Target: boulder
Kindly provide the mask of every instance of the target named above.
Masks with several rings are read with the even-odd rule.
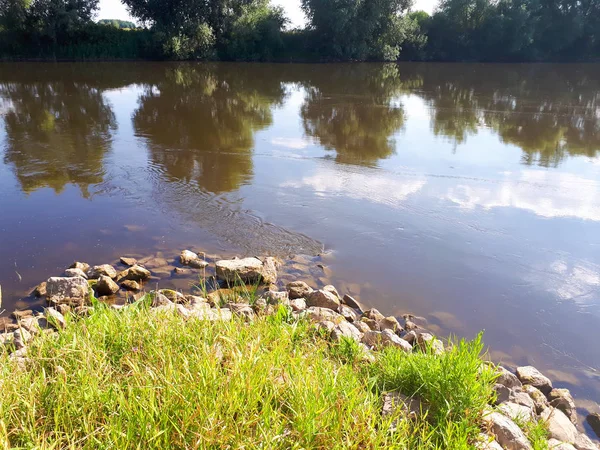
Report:
[[[540,420],[542,420],[546,423],[548,430],[549,438],[553,438],[563,442],[571,443],[575,443],[579,434],[575,426],[565,414],[561,410],[551,407],[549,407],[540,414]]]
[[[46,286],[48,301],[54,304],[69,304],[78,305],[87,303],[89,300],[89,287],[86,279],[79,277],[53,277],[48,280]]]
[[[32,295],[39,298],[47,295],[47,282],[43,282],[36,286],[32,292]]]
[[[24,328],[21,328],[14,331],[14,337],[13,342],[17,350],[19,350],[26,347],[27,343],[32,339],[32,335],[29,331]]]
[[[586,420],[596,435],[600,438],[600,414],[598,413],[592,413],[587,416]]]
[[[117,272],[114,267],[108,264],[104,264],[102,265],[98,265],[88,269],[86,273],[89,279],[97,279],[101,276],[107,276],[112,279],[117,278]]]
[[[368,326],[372,331],[380,331],[379,325],[378,321],[371,319],[370,319],[366,317],[363,317],[359,320]]]
[[[233,314],[239,316],[243,318],[247,321],[251,321],[255,318],[255,314],[252,308],[249,304],[241,303],[231,303],[226,306]]]
[[[77,268],[70,268],[65,270],[64,275],[66,277],[80,277],[86,279],[88,278],[87,274],[82,270]]]
[[[353,339],[357,342],[361,343],[362,334],[359,330],[347,321],[343,321],[338,324],[335,327],[332,331],[332,338],[335,340],[339,340],[343,337],[345,337]]]
[[[208,266],[208,262],[205,261],[201,258],[195,253],[188,250],[183,250],[180,255],[180,260],[181,264],[192,267],[202,269]]]
[[[353,322],[358,321],[358,316],[356,312],[351,308],[345,305],[341,304],[338,308],[338,312],[346,318],[349,322]]]
[[[289,304],[293,311],[297,311],[296,312],[305,310],[307,307],[306,302],[304,298],[295,298],[297,299],[290,300]]]
[[[19,320],[33,315],[33,311],[30,309],[26,310],[15,310],[11,315],[14,319],[18,321]]]
[[[484,420],[498,442],[504,450],[532,450],[531,444],[521,429],[509,418],[498,412],[492,412],[484,417]]]
[[[361,321],[355,321],[357,322],[353,322],[353,325],[363,334],[369,331],[371,331],[370,327],[365,323]]]
[[[551,450],[576,450],[576,448],[572,445],[568,443],[562,442],[558,440],[554,439],[549,439],[548,442],[548,449]]]
[[[126,290],[131,291],[139,291],[141,288],[138,282],[131,280],[123,280],[125,281],[121,282],[121,287]]]
[[[363,317],[365,317],[369,319],[374,320],[379,323],[381,321],[386,317],[377,310],[377,309],[373,308],[364,312]]]
[[[552,407],[559,409],[565,413],[573,423],[577,423],[577,417],[576,406],[573,398],[568,389],[561,389],[553,388],[550,392],[547,397],[549,402]]]
[[[503,450],[502,448],[494,438],[485,434],[481,433],[478,441],[474,445],[477,450]]]
[[[133,266],[137,264],[137,260],[135,258],[129,257],[120,257],[120,262],[124,265],[129,267]]]
[[[302,281],[295,281],[287,284],[286,288],[288,292],[290,299],[306,298],[313,290],[308,284]]]
[[[315,322],[330,321],[336,324],[340,323],[345,321],[344,317],[332,310],[327,308],[315,307],[310,307],[305,310],[306,315],[311,321]]]
[[[416,331],[412,330],[411,331],[405,334],[402,338],[403,339],[410,343],[412,345],[417,342],[418,335],[417,335]]]
[[[511,390],[510,401],[517,404],[525,406],[535,412],[536,408],[535,404],[532,398],[525,392],[520,388],[515,388]]]
[[[94,286],[97,293],[101,296],[109,296],[114,294],[119,291],[119,287],[110,277],[102,275],[98,279],[96,285]]]
[[[157,292],[161,294],[174,303],[187,303],[187,299],[185,295],[182,293],[174,290],[168,289],[162,289]]]
[[[381,331],[388,329],[395,333],[399,334],[400,333],[404,330],[396,318],[392,316],[388,316],[390,317],[386,317],[378,322],[379,327]]]
[[[289,301],[288,292],[284,291],[278,292],[280,291],[274,291],[268,290],[261,296],[266,300],[268,305],[288,305]]]
[[[45,309],[45,318],[49,324],[58,329],[64,329],[66,326],[66,321],[64,316],[58,311],[54,308],[50,307]]]
[[[119,274],[119,280],[123,281],[127,280],[139,282],[149,279],[151,275],[150,271],[145,268],[138,265],[134,265]]]
[[[444,353],[444,348],[443,343],[432,335],[428,333],[417,333],[417,343],[419,347],[422,351],[426,351],[430,350],[434,355],[440,355]]]
[[[411,331],[419,329],[419,326],[412,321],[407,319],[406,321],[405,319],[405,325],[404,327],[406,331]]]
[[[524,392],[528,394],[532,400],[534,404],[535,408],[537,414],[541,414],[541,412],[549,406],[548,400],[544,394],[538,389],[530,385],[524,385],[522,388]]]
[[[391,431],[395,430],[398,425],[399,420],[416,420],[422,413],[423,404],[418,396],[410,397],[395,391],[382,394],[382,418],[399,417],[391,423]]]
[[[275,258],[271,257],[267,257],[263,262],[262,273],[262,282],[265,284],[275,284],[277,281],[278,275],[277,271],[279,266],[279,262]]]
[[[347,294],[342,298],[342,303],[360,312],[360,314],[363,314],[364,310],[361,304],[355,299],[351,296]]]
[[[509,388],[502,384],[500,384],[496,383],[493,389],[496,395],[495,405],[498,405],[508,401],[510,397],[511,392]]]
[[[216,275],[219,280],[222,280],[230,284],[243,283],[257,283],[263,280],[263,263],[257,258],[252,257],[242,259],[222,260],[216,262]]]
[[[175,267],[173,270],[173,272],[177,275],[188,276],[193,274],[194,273],[191,269]]]
[[[531,385],[537,388],[541,391],[547,396],[552,389],[552,384],[550,380],[538,371],[535,367],[531,366],[517,367],[516,374],[519,380],[524,384]]]
[[[527,407],[510,401],[508,401],[503,403],[499,406],[499,410],[508,417],[510,417],[513,421],[522,422],[526,422],[534,420],[536,416],[533,409]]]
[[[340,305],[340,301],[335,295],[328,291],[320,290],[311,292],[306,299],[307,306],[312,307],[328,308],[337,311]]]
[[[156,308],[164,306],[168,306],[173,305],[173,301],[172,303],[166,296],[159,292],[153,292],[155,291],[151,292],[153,298],[152,305],[153,308]]]
[[[79,269],[83,271],[83,272],[87,272],[90,268],[90,265],[84,262],[75,262],[68,268]]]
[[[369,331],[363,334],[362,342],[366,345],[377,350],[387,347],[391,347],[391,346],[399,348],[408,353],[412,351],[412,346],[407,342],[399,337],[389,330],[384,330],[383,332],[375,331]]]
[[[498,378],[496,379],[496,383],[501,384],[511,389],[517,387],[521,387],[522,383],[516,375],[509,371],[505,368],[501,366],[498,366],[497,369],[498,374]]]
[[[341,299],[338,292],[334,286],[332,285],[327,285],[323,287],[322,290],[325,291],[329,292],[334,295],[339,299]]]

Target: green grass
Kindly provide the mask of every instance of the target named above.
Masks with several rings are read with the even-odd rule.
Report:
[[[392,348],[378,355],[374,362],[364,361],[361,347],[346,340],[332,345],[305,320],[298,321],[280,308],[274,316],[262,317],[249,324],[240,319],[225,324],[191,320],[187,322],[173,313],[149,311],[144,302],[117,312],[97,304],[95,313],[84,320],[69,319],[67,330],[38,338],[30,346],[26,370],[20,369],[5,355],[0,355],[0,447],[34,448],[145,449],[189,448],[300,449],[392,448],[467,449],[477,436],[480,414],[491,393],[491,372],[480,360],[481,340],[458,343],[451,352],[439,357],[418,352],[408,355]],[[429,412],[422,420],[401,422],[393,434],[388,428],[400,416],[381,418],[381,392],[393,389],[420,396],[429,404]]]

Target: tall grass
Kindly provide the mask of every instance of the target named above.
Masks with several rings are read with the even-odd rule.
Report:
[[[478,357],[482,342],[461,343],[446,355],[405,354],[390,348],[370,363],[356,356],[362,350],[346,341],[331,345],[308,322],[280,313],[247,323],[240,319],[229,322],[185,321],[174,313],[152,311],[144,303],[118,311],[98,306],[96,312],[86,319],[72,320],[61,333],[38,337],[29,347],[27,368],[21,369],[5,355],[0,356],[0,446],[23,448],[147,449],[184,448],[220,449],[225,448],[328,448],[467,449],[476,436],[478,417],[490,394],[489,377]],[[381,393],[389,389],[401,389],[406,395],[419,394],[430,406],[430,414],[416,421],[400,421],[395,432],[390,432],[390,424],[401,417],[401,412],[383,419]]]

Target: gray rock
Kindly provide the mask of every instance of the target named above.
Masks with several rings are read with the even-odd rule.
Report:
[[[150,271],[147,269],[138,265],[135,265],[131,267],[120,273],[118,277],[121,282],[127,280],[139,282],[149,279],[151,275]]]
[[[66,277],[80,277],[86,279],[88,278],[87,274],[82,270],[80,269],[74,268],[70,268],[65,270],[64,275]]]
[[[47,282],[43,282],[36,286],[32,292],[32,295],[39,298],[39,297],[43,297],[47,295]]]
[[[66,321],[64,316],[58,311],[54,308],[50,307],[45,309],[45,317],[48,323],[54,327],[58,329],[64,329],[66,326]]]
[[[423,405],[421,400],[418,396],[410,397],[395,391],[382,394],[382,401],[383,405],[382,410],[382,416],[386,418],[399,415],[401,419],[405,419],[414,420],[421,416],[423,409]]]
[[[239,316],[243,318],[247,321],[253,320],[255,318],[255,314],[253,309],[249,304],[239,303],[231,303],[226,306],[233,314]]]
[[[351,308],[343,304],[338,307],[338,312],[346,318],[349,322],[353,322],[358,321],[358,316],[356,312]]]
[[[150,293],[154,296],[153,297],[152,307],[155,308],[163,306],[168,306],[173,305],[173,302],[167,297],[161,293],[159,292],[154,292],[154,291]]]
[[[131,280],[123,280],[125,281],[121,282],[121,287],[122,287],[126,290],[135,292],[140,290],[141,288],[138,282]]]
[[[379,350],[383,348],[391,346],[400,348],[406,352],[412,352],[412,346],[389,330],[384,330],[383,332],[375,331],[369,331],[363,334],[362,342],[366,345],[374,349]]]
[[[342,298],[342,303],[360,312],[360,314],[363,314],[364,310],[361,304],[355,299],[351,296],[347,294]]]
[[[586,419],[588,423],[596,435],[600,438],[600,414],[598,413],[593,413],[588,415]]]
[[[216,262],[216,275],[219,280],[222,280],[230,284],[235,284],[240,282],[247,283],[256,283],[261,281],[263,277],[263,263],[257,258],[252,257],[242,259],[222,260]]]
[[[162,289],[158,291],[158,293],[163,295],[172,302],[175,303],[187,303],[187,299],[185,295],[181,292],[169,289]]]
[[[89,270],[90,266],[90,265],[84,262],[75,262],[68,268],[79,269],[83,271],[83,272],[87,272]]]
[[[546,422],[549,434],[549,438],[553,438],[563,442],[572,443],[574,444],[578,437],[578,432],[575,426],[565,414],[557,408],[549,407],[540,414],[540,420]]]
[[[535,413],[536,409],[535,403],[528,393],[517,387],[510,391],[510,401],[517,404],[522,405],[534,411]]]
[[[69,304],[78,305],[87,303],[89,300],[89,287],[86,279],[79,277],[52,277],[47,282],[46,286],[48,301],[55,304]]]
[[[530,385],[524,385],[522,389],[526,393],[530,396],[535,406],[536,413],[539,414],[545,409],[549,406],[548,400],[544,394],[538,389]]]
[[[562,442],[558,440],[554,439],[549,439],[548,442],[548,449],[551,450],[576,450],[576,448],[572,445],[568,443]]]
[[[529,421],[534,420],[536,416],[533,410],[529,407],[508,401],[503,403],[499,406],[499,410],[514,421],[526,422]]]
[[[511,389],[517,387],[521,388],[522,384],[518,377],[514,374],[502,366],[498,366],[497,369],[498,374],[498,378],[496,379],[496,383],[501,384]]]
[[[477,450],[503,450],[502,448],[494,438],[485,434],[481,433],[478,441],[474,445]]]
[[[493,388],[496,395],[496,398],[495,405],[498,405],[508,401],[510,397],[511,392],[509,388],[501,384],[496,383]]]
[[[98,265],[91,268],[86,271],[86,273],[89,279],[96,279],[103,275],[112,278],[110,279],[115,279],[117,276],[117,272],[114,267],[108,264],[104,264],[102,265]]]
[[[388,329],[395,333],[399,334],[400,333],[404,330],[396,318],[392,316],[388,316],[390,317],[386,317],[378,322],[379,327],[381,331]]]
[[[14,337],[13,342],[17,350],[19,350],[26,347],[27,343],[33,338],[32,334],[24,328],[21,328],[14,331]]]
[[[417,342],[418,335],[417,335],[416,331],[412,330],[411,331],[405,334],[402,338],[403,339],[410,343],[412,345]]]
[[[330,292],[322,290],[317,290],[308,295],[306,299],[307,306],[312,307],[328,308],[337,311],[340,305],[340,301],[335,295]]]
[[[187,276],[191,275],[194,273],[191,269],[175,267],[173,270],[173,271],[176,275],[180,275]]]
[[[338,292],[334,286],[332,285],[327,285],[323,287],[322,290],[325,291],[329,292],[334,295],[339,299],[341,299],[341,298]]]
[[[440,355],[444,353],[444,348],[443,343],[432,335],[428,333],[417,333],[417,343],[419,347],[422,351],[426,351],[430,350],[434,355]]]
[[[130,267],[135,265],[137,264],[137,260],[135,258],[129,257],[120,257],[120,262],[126,266]]]
[[[289,301],[288,292],[284,291],[278,292],[280,291],[274,291],[268,290],[261,296],[266,300],[268,305],[289,305]]]
[[[332,333],[336,326],[336,324],[330,321],[326,320],[325,320],[315,324],[315,328],[322,331],[323,332],[328,336]]]
[[[109,296],[114,294],[119,291],[119,286],[109,277],[103,275],[99,277],[95,287],[96,292],[101,296]]]
[[[355,321],[357,322],[353,322],[353,325],[363,334],[369,331],[371,331],[370,327],[365,323],[361,321]]]
[[[363,317],[359,320],[363,323],[366,324],[369,328],[370,329],[374,331],[380,331],[379,325],[378,321],[365,317]]]
[[[327,308],[315,307],[310,307],[305,310],[306,315],[311,321],[315,322],[330,321],[336,324],[340,323],[345,320],[344,317],[332,310]]]
[[[552,388],[552,384],[550,380],[538,371],[535,367],[531,366],[526,366],[517,368],[516,373],[520,381],[524,384],[531,385],[537,388],[545,394],[548,395]]]
[[[313,290],[309,285],[302,281],[295,281],[287,284],[286,289],[288,290],[289,298],[292,299],[306,298]]]
[[[11,315],[14,319],[19,320],[33,315],[33,311],[30,309],[26,309],[28,310],[15,310]]]
[[[362,338],[362,333],[355,327],[347,321],[343,321],[338,324],[335,327],[332,331],[332,338],[335,340],[339,340],[343,337],[354,339],[355,341],[360,343]]]
[[[180,255],[180,260],[181,264],[200,269],[206,268],[209,264],[201,258],[195,253],[188,250],[183,250]]]
[[[275,284],[277,281],[278,275],[277,271],[279,266],[279,262],[275,258],[271,257],[267,257],[263,262],[262,273],[262,282],[265,284]]]
[[[579,433],[573,445],[577,450],[598,450],[599,447],[588,437],[585,434]]]
[[[493,412],[483,418],[498,442],[504,450],[532,450],[532,447],[524,433],[511,419],[498,412]]]
[[[33,334],[38,334],[41,330],[40,318],[32,316],[31,316],[19,319],[19,326]],[[42,318],[44,325],[46,324],[46,320]]]
[[[576,406],[573,398],[571,394],[568,389],[560,389],[554,388],[548,395],[548,399],[551,406],[559,409],[565,413],[573,423],[577,423],[577,417]]]
[[[381,321],[386,317],[377,310],[377,309],[373,308],[364,312],[363,317],[365,317],[369,319],[374,320],[379,323]]]
[[[306,301],[304,298],[296,298],[292,300],[291,300],[289,304],[293,311],[302,311],[306,309],[307,308]]]

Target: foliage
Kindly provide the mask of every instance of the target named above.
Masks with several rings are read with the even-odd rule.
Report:
[[[225,324],[183,319],[172,312],[150,310],[142,301],[118,312],[98,304],[90,317],[78,320],[67,316],[69,327],[55,335],[42,334],[29,346],[27,368],[19,370],[6,354],[0,356],[0,383],[4,389],[0,401],[0,435],[6,447],[37,448],[376,448],[462,449],[472,442],[480,410],[491,390],[486,370],[478,377],[483,362],[476,357],[482,343],[462,344],[447,356],[408,354],[392,348],[373,363],[355,358],[358,350],[348,343],[341,350],[320,337],[308,322],[292,320],[282,313],[246,324],[241,318]],[[401,420],[401,410],[386,418],[381,415],[381,391],[399,387],[421,395],[437,412],[411,423]],[[446,411],[457,425],[452,427],[442,412]],[[388,431],[392,421],[399,421],[395,432]]]
[[[134,29],[137,27],[136,26],[133,22],[129,21],[125,21],[117,19],[102,19],[97,22],[98,24],[103,25],[113,26],[113,27],[121,29]]]

